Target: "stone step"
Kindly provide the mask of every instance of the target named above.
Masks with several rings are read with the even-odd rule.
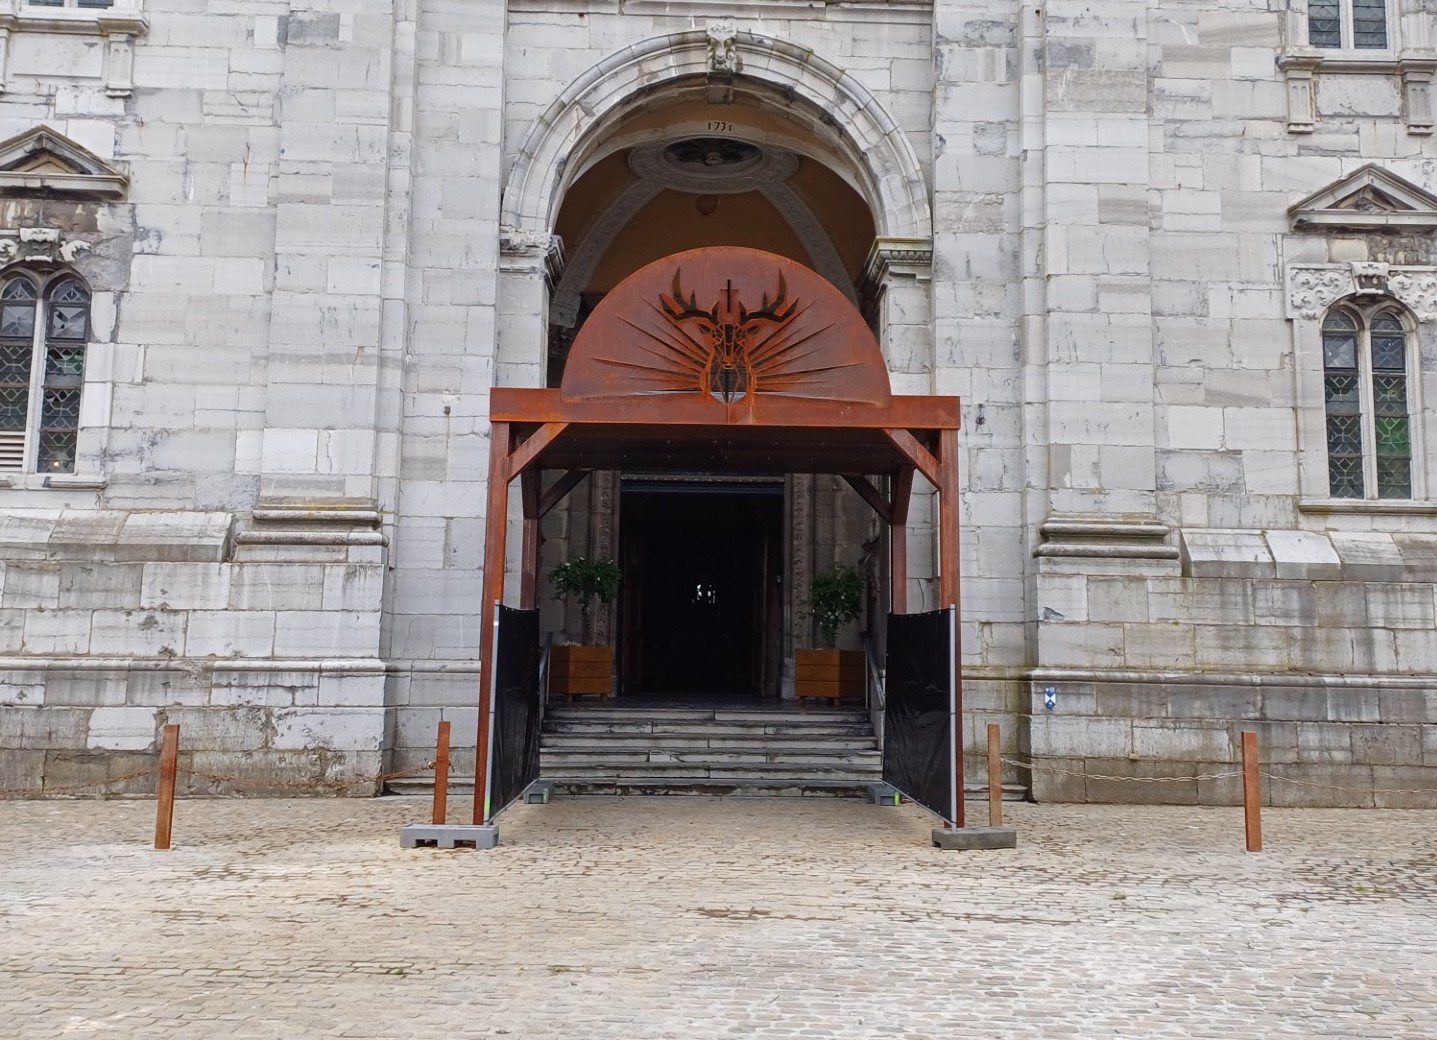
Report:
[[[801,724],[868,723],[868,711],[861,709],[791,709],[757,710],[693,708],[625,708],[601,706],[566,706],[551,703],[546,710],[546,720],[619,722],[624,721],[652,722],[705,721],[736,723],[770,723],[779,722]]]
[[[549,777],[559,794],[609,795],[658,795],[667,794],[811,796],[820,795],[866,797],[868,783],[880,782],[870,777],[860,781],[837,779],[803,780],[784,779],[721,779],[664,774],[647,779],[607,777],[565,779]],[[432,798],[433,780],[431,776],[419,775],[387,781],[386,794]],[[447,789],[453,798],[470,798],[473,793],[473,776],[451,776]],[[970,802],[970,812],[981,812],[980,802],[986,798],[986,786],[971,779],[965,784],[965,796]],[[1025,802],[1028,796],[1027,787],[1005,783],[1002,794],[1004,802]]]
[[[544,733],[541,737],[541,746],[546,749],[563,750],[616,750],[660,748],[673,750],[703,748],[743,751],[763,750],[774,751],[804,751],[812,749],[853,750],[874,750],[875,738],[871,735],[826,735],[811,737],[752,735],[737,736],[665,735],[661,741],[647,735]]]
[[[828,780],[859,785],[877,782],[881,779],[881,765],[866,769],[852,766],[835,767],[784,765],[781,769],[770,766],[762,769],[719,765],[704,766],[693,763],[676,763],[669,770],[658,764],[635,764],[631,766],[620,766],[610,763],[577,766],[565,763],[562,767],[541,769],[541,778],[551,780],[557,784],[575,781],[612,780],[640,781],[657,784],[671,778],[698,777],[735,783],[770,784],[788,781]]]
[[[798,752],[788,751],[766,752],[761,750],[739,752],[690,749],[560,750],[541,749],[541,764],[544,769],[560,769],[581,766],[612,764],[616,766],[648,765],[665,767],[685,764],[742,768],[805,766],[811,765],[838,768],[873,768],[881,764],[881,755],[876,751],[857,751],[838,749],[829,752],[813,749]]]
[[[872,736],[872,725],[866,719],[860,722],[814,723],[782,721],[773,721],[762,724],[703,721],[613,721],[556,719],[551,717],[545,719],[544,732],[556,734],[605,734],[666,737],[704,736],[740,738],[755,734],[780,737]]]

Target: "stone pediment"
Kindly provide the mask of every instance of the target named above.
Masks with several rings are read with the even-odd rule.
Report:
[[[1295,230],[1315,230],[1325,228],[1362,231],[1379,230],[1400,230],[1437,227],[1437,197],[1414,184],[1373,164],[1369,164],[1329,186],[1303,199],[1288,209]]]
[[[123,196],[127,186],[127,178],[91,152],[49,127],[41,126],[0,143],[0,194],[35,194],[116,198]]]

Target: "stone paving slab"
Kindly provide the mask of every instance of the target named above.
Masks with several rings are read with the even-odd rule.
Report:
[[[398,826],[426,818],[422,799],[180,801],[170,853],[152,852],[152,802],[0,802],[0,1038],[276,1038],[556,1038],[633,1040],[744,1037],[925,1038],[1423,1038],[1437,1037],[1437,812],[1273,809],[1264,813],[1267,853],[1244,854],[1240,809],[1006,805],[1004,821],[1018,829],[1018,849],[958,854],[931,848],[932,819],[907,805],[894,810],[853,799],[564,798],[547,805],[517,805],[501,819],[502,844],[492,852],[399,848]],[[467,819],[468,805],[453,804],[451,819]]]

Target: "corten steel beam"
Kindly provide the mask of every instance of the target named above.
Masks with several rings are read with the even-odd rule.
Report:
[[[551,445],[564,430],[568,424],[564,422],[547,422],[510,453],[509,474],[510,479],[523,473],[547,447]]]
[[[686,426],[751,426],[933,430],[959,427],[959,399],[955,397],[894,396],[888,405],[754,394],[727,405],[706,394],[659,394],[586,400],[565,400],[560,389],[504,387],[491,390],[491,419],[532,425],[554,422]]]
[[[508,422],[492,422],[489,466],[481,621],[478,728],[474,790],[473,824],[482,825],[489,822],[488,762],[492,737],[490,730],[495,643],[493,630],[497,614],[497,605],[503,598],[508,497],[512,432]]]
[[[952,824],[959,829],[965,826],[965,807],[963,799],[963,706],[960,639],[961,627],[959,573],[958,430],[946,429],[941,431],[938,460],[940,469],[938,488],[940,500],[939,539],[940,605],[954,610],[953,665],[956,722],[953,744],[954,800]]]
[[[914,473],[913,466],[903,466],[895,473],[891,480],[890,562],[890,612],[897,614],[908,613],[907,598],[907,526]]]
[[[862,497],[886,524],[891,524],[892,520],[891,505],[878,490],[866,477],[856,474],[841,474],[843,480],[857,493]]]
[[[556,481],[539,496],[538,507],[538,515],[542,518],[563,500],[574,487],[590,474],[590,470],[572,470],[563,473]]]
[[[927,480],[936,488],[941,484],[940,466],[934,455],[917,440],[908,429],[884,429],[885,433],[893,444],[908,462],[924,475]]]

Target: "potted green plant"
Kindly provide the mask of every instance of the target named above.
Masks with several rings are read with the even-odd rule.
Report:
[[[832,568],[815,575],[811,581],[808,614],[815,621],[826,647],[819,649],[796,649],[795,654],[795,687],[797,698],[822,697],[838,701],[846,697],[862,697],[865,671],[863,652],[834,649],[839,628],[858,617],[862,608],[864,580],[855,568],[837,563]]]
[[[617,595],[621,574],[619,567],[612,559],[574,555],[552,569],[548,577],[558,599],[571,598],[577,601],[582,616],[585,645],[553,647],[550,658],[549,691],[571,700],[574,696],[595,695],[606,698],[611,694],[614,655],[612,646],[593,645],[593,609],[596,602],[612,603]]]

